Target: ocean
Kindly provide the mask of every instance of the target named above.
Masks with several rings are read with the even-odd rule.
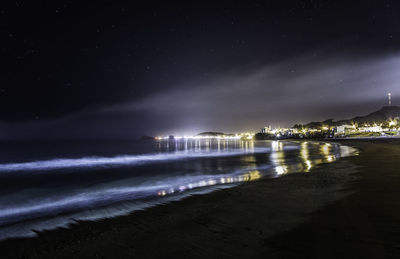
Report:
[[[80,220],[96,220],[124,215],[139,210],[181,199],[190,195],[203,194],[220,189],[228,188],[265,178],[272,178],[291,173],[307,173],[318,164],[334,162],[342,157],[353,155],[357,151],[349,147],[323,142],[291,141],[254,141],[213,139],[207,140],[182,139],[178,140],[110,142],[51,142],[3,143],[0,147],[0,240],[10,238],[35,236],[38,231],[48,230],[60,227],[66,227]]]

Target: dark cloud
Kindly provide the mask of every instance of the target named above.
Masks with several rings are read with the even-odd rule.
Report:
[[[386,93],[390,92],[395,96],[400,96],[398,84],[400,77],[397,70],[400,64],[400,56],[395,54],[372,58],[361,58],[351,59],[349,55],[341,56],[326,54],[315,56],[308,54],[301,57],[257,68],[244,74],[230,71],[201,84],[194,82],[186,82],[190,87],[183,86],[158,92],[137,102],[116,106],[113,110],[143,111],[162,116],[184,118],[191,123],[185,123],[175,126],[177,131],[196,131],[200,130],[192,127],[191,120],[197,120],[204,126],[201,130],[211,129],[228,131],[234,129],[238,130],[257,129],[264,125],[269,124],[276,126],[289,126],[294,123],[326,119],[327,116],[339,119],[368,112],[385,104],[386,100]]]
[[[159,90],[141,99],[78,113],[54,120],[24,122],[8,124],[8,136],[42,137],[99,138],[129,138],[147,134],[155,135],[162,134],[192,134],[208,130],[227,131],[257,130],[265,125],[282,126],[290,126],[296,123],[303,123],[315,120],[324,120],[329,118],[340,119],[369,113],[386,104],[386,94],[391,91],[394,104],[398,103],[400,75],[397,70],[400,65],[400,54],[387,55],[378,57],[356,58],[349,58],[350,54],[342,55],[322,52],[320,55],[306,54],[296,58],[241,72],[240,68],[227,71],[200,83],[195,80],[163,90]]]

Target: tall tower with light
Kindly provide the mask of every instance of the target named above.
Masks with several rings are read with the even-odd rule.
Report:
[[[391,106],[391,93],[388,93],[388,105]]]

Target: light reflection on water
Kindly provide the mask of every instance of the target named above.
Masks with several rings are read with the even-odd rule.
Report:
[[[312,162],[309,158],[310,158],[308,147],[308,142],[304,141],[306,142],[302,142],[300,146],[301,146],[300,155],[301,158],[303,162],[305,168],[304,170],[305,172],[309,172],[312,167],[313,167]]]
[[[164,189],[160,191],[156,192],[158,196],[164,196],[168,194],[173,194],[176,192],[182,192],[186,190],[190,190],[196,188],[211,186],[219,184],[231,184],[235,183],[252,181],[257,180],[261,178],[261,174],[260,171],[256,170],[252,170],[242,174],[234,176],[216,178],[216,179],[203,180],[196,182],[190,183],[186,185],[180,185],[179,187],[175,188]]]
[[[330,163],[336,161],[339,157],[343,156],[355,155],[357,152],[353,149],[345,146],[333,145],[329,143],[307,142],[308,141],[297,142],[293,142],[300,146],[298,153],[299,162],[294,161],[293,157],[289,160],[285,158],[286,154],[285,147],[290,142],[282,141],[271,141],[270,143],[271,151],[269,155],[270,160],[275,176],[280,176],[288,173],[301,172],[310,172],[311,169],[317,165],[323,163]],[[209,186],[244,182],[257,180],[266,175],[272,176],[268,166],[268,172],[256,170],[249,170],[248,172],[238,175],[213,179],[190,183],[166,190],[161,190],[157,192],[157,196],[163,196],[196,188]],[[257,168],[257,158],[252,155],[247,155],[239,159],[251,167]],[[255,141],[241,141],[239,146],[243,150],[254,150],[255,146]],[[206,147],[202,147],[201,141],[195,143],[196,150],[200,150],[203,148],[209,150],[211,145],[212,145],[210,141],[205,142]],[[218,152],[221,152],[220,140],[218,140],[217,145]],[[314,151],[313,158],[310,154],[310,150]],[[222,148],[227,149],[226,144]],[[320,152],[315,153],[316,150]],[[317,149],[314,147],[320,147]]]
[[[212,140],[204,139],[197,139],[199,140],[191,139],[180,139],[178,140],[162,140],[156,142],[156,147],[158,150],[163,152],[168,151],[168,152],[177,151],[198,152],[205,151],[222,152],[227,150],[238,149],[248,151],[254,150],[256,141],[229,140],[217,139],[210,139]],[[264,147],[269,145],[263,145]]]

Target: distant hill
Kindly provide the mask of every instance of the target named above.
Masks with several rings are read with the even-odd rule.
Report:
[[[371,113],[365,116],[358,116],[353,118],[349,120],[344,120],[335,122],[336,125],[351,124],[352,122],[361,124],[362,123],[382,122],[399,117],[400,117],[400,106],[384,106],[379,110]]]
[[[199,136],[227,136],[234,135],[234,134],[219,132],[203,132],[196,135]]]
[[[197,134],[197,136],[222,136],[225,134],[222,132],[204,132]]]
[[[384,106],[379,110],[371,113],[365,116],[358,116],[351,119],[344,120],[334,121],[331,119],[321,122],[312,122],[305,125],[303,126],[310,128],[320,127],[324,125],[329,126],[336,126],[355,123],[359,124],[370,123],[380,123],[388,121],[390,119],[395,119],[396,117],[400,117],[400,106]],[[295,125],[295,127],[297,126],[299,125]]]

